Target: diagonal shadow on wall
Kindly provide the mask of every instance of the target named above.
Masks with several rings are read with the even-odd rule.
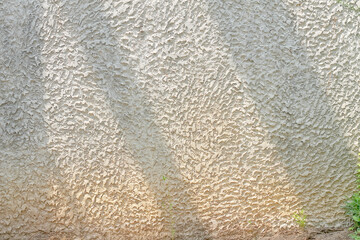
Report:
[[[180,238],[210,239],[210,237],[197,214],[197,209],[190,196],[191,188],[184,180],[172,156],[166,141],[162,134],[163,129],[157,125],[155,116],[151,108],[151,101],[157,101],[146,94],[146,87],[139,79],[143,77],[138,70],[139,60],[136,52],[141,38],[142,31],[138,21],[125,22],[132,17],[130,12],[124,12],[120,19],[125,21],[111,20],[111,15],[106,13],[106,6],[98,1],[87,4],[76,3],[72,5],[67,5],[61,8],[61,14],[64,19],[65,25],[71,38],[76,38],[76,48],[82,49],[85,60],[85,68],[90,69],[88,78],[94,80],[105,96],[120,129],[119,135],[124,137],[125,144],[141,168],[146,184],[154,196],[157,206],[161,213],[155,224],[162,224],[166,222],[168,230],[175,225],[176,234]],[[173,210],[169,211],[169,203],[173,204]],[[143,11],[147,6],[143,6],[136,11]],[[166,181],[161,180],[163,176],[167,177]],[[119,36],[123,42],[119,42]]]
[[[36,234],[40,231],[46,232],[51,231],[51,223],[39,223],[39,218],[52,219],[53,213],[46,210],[48,206],[46,200],[52,186],[51,182],[54,163],[49,160],[49,155],[46,149],[46,144],[48,139],[43,112],[44,104],[43,97],[44,93],[43,70],[43,65],[41,61],[41,52],[44,44],[41,33],[43,9],[38,1],[1,1],[0,6],[1,15],[0,20],[0,49],[1,53],[0,62],[0,194],[1,236],[7,239],[21,238],[26,234]]]
[[[268,131],[268,139],[274,146],[277,153],[275,159],[285,167],[298,199],[291,207],[296,208],[305,208],[311,215],[309,220],[316,224],[325,222],[324,217],[329,225],[338,223],[334,216],[341,211],[339,207],[344,194],[352,188],[352,168],[354,160],[347,145],[348,140],[344,135],[343,125],[336,119],[337,114],[329,103],[322,86],[323,80],[316,72],[304,46],[300,42],[299,36],[294,30],[293,20],[279,1],[268,3],[266,7],[257,2],[215,2],[209,4],[213,19],[218,23],[220,31],[236,65],[236,73],[241,78],[245,97],[253,101],[262,127]],[[67,44],[75,44],[75,49],[84,50],[83,69],[78,70],[85,75],[74,74],[54,68],[54,71],[65,75],[50,80],[48,85],[59,84],[68,77],[71,81],[93,80],[94,89],[100,89],[107,103],[101,106],[109,106],[120,128],[119,135],[124,141],[129,153],[137,162],[147,184],[153,193],[157,207],[162,212],[154,224],[162,224],[171,218],[168,209],[162,204],[169,195],[173,198],[176,227],[187,239],[192,237],[209,238],[205,228],[197,215],[197,206],[191,203],[192,187],[185,182],[172,158],[172,153],[162,132],[166,129],[156,123],[151,103],[154,99],[146,93],[146,78],[140,70],[141,59],[136,51],[144,40],[144,34],[141,29],[146,23],[144,19],[119,22],[117,17],[112,20],[111,12],[105,3],[94,2],[86,4],[75,3],[61,6],[60,18],[65,27],[63,41]],[[57,139],[60,143],[55,153],[58,172],[55,171],[57,187],[64,190],[60,198],[70,204],[65,210],[59,206],[59,217],[64,225],[69,220],[78,206],[70,193],[74,185],[66,185],[67,177],[73,175],[75,184],[88,178],[99,180],[103,184],[103,173],[116,174],[104,163],[101,155],[95,156],[91,155],[91,148],[101,148],[102,142],[90,131],[80,129],[80,124],[78,129],[59,128]],[[43,96],[41,83],[33,80],[41,77],[36,58],[44,48],[41,43],[31,50],[36,56],[25,60],[27,67],[24,71],[30,79],[14,78],[17,87],[14,91],[24,96],[25,101],[17,102],[25,109],[34,109],[28,103],[41,105]],[[11,131],[19,127],[25,131],[21,133],[13,133],[13,142],[2,141],[2,145],[12,143],[11,151],[15,151],[14,146],[24,146],[22,138],[30,135],[32,147],[38,141],[30,132],[30,128],[40,134],[46,132],[42,126],[23,128],[27,123],[16,111],[17,103],[7,103],[1,108],[13,113],[4,115],[8,124],[15,122],[18,126],[6,128]],[[61,104],[62,108],[53,111],[48,117],[56,119],[63,117],[57,124],[71,125],[76,116],[71,116],[77,105],[66,106]],[[62,56],[60,52],[51,64],[56,64],[69,66],[76,60]],[[132,15],[130,10],[145,11],[147,4],[123,11],[122,20],[131,19]],[[93,141],[95,145],[84,147],[89,141],[82,145],[73,140],[78,132],[84,138]],[[100,187],[111,189],[108,185],[101,186],[95,182],[89,194],[79,197],[86,201],[92,190],[96,196]],[[127,160],[110,151],[121,169]],[[83,156],[75,155],[89,151],[90,161],[82,161]],[[73,152],[67,152],[62,147],[65,141],[70,150],[74,145],[78,148]],[[169,185],[161,184],[163,175],[169,176]],[[101,215],[105,211],[100,204],[93,204]],[[30,24],[23,35],[34,34]],[[33,111],[34,117],[42,123],[42,115]],[[33,181],[38,182],[51,176],[41,174],[40,178]],[[85,188],[76,193],[88,192],[87,185],[78,185]],[[33,172],[28,172],[22,180],[30,176],[37,177]],[[70,34],[70,41],[75,37],[75,42],[67,42],[66,34]],[[36,92],[36,96],[26,95],[25,91]],[[67,82],[56,90],[63,91],[66,87]],[[132,178],[121,183],[132,185]],[[29,80],[30,85],[23,88],[22,84]],[[51,49],[53,42],[49,41],[47,48]],[[90,176],[80,174],[87,174],[90,167],[92,171]],[[19,170],[15,175],[21,175],[21,168],[15,167]],[[41,162],[46,161],[47,156],[43,155]],[[233,158],[234,163],[244,159]],[[11,65],[16,76],[16,66]],[[15,189],[25,184],[19,182]],[[28,165],[37,165],[29,160]],[[33,37],[38,43],[41,38]],[[230,208],[225,201],[224,208]],[[3,84],[1,90],[8,89]],[[98,225],[106,225],[99,220]],[[38,165],[28,169],[37,169]],[[75,72],[77,65],[70,72]],[[94,197],[90,202],[97,202]],[[84,209],[89,212],[94,209]],[[44,227],[44,232],[50,228]],[[96,94],[90,91],[89,95]],[[332,210],[339,209],[337,213]],[[226,143],[218,143],[222,146]],[[0,162],[6,164],[11,162]]]
[[[212,19],[218,23],[218,27],[236,65],[236,74],[241,78],[245,97],[253,101],[256,111],[259,116],[262,128],[267,130],[270,143],[275,146],[274,150],[278,153],[275,160],[281,163],[287,171],[287,175],[298,199],[292,206],[293,211],[303,208],[309,215],[309,222],[320,227],[345,225],[341,207],[345,198],[354,188],[353,168],[356,161],[349,145],[351,139],[344,136],[344,126],[341,119],[330,104],[324,89],[324,82],[327,81],[317,74],[315,64],[307,54],[306,47],[301,42],[301,38],[296,31],[294,21],[282,1],[263,2],[253,1],[209,1],[208,5],[211,12]]]

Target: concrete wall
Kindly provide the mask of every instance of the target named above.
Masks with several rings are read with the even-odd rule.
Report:
[[[173,233],[180,239],[245,239],[257,234],[285,229],[295,226],[291,214],[303,208],[308,215],[308,224],[318,227],[339,227],[348,224],[342,208],[344,199],[356,189],[354,176],[358,146],[360,117],[360,68],[359,14],[331,0],[304,1],[296,0],[204,0],[200,1],[156,0],[103,0],[2,0],[0,4],[0,239],[47,239],[53,236],[66,236],[71,239],[166,239]]]

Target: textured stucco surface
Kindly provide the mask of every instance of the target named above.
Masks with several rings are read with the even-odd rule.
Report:
[[[342,207],[344,199],[355,189],[354,174],[358,147],[360,116],[360,54],[360,14],[343,7],[335,1],[256,0],[146,1],[2,0],[0,4],[0,239],[42,239],[60,235],[75,239],[168,239],[173,229],[178,239],[245,239],[258,234],[295,226],[291,214],[300,209],[305,209],[310,225],[317,227],[336,227],[348,225]]]

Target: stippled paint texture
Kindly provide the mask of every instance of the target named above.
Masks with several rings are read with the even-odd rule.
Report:
[[[119,0],[1,0],[0,5],[0,239],[50,239],[58,236],[70,239],[168,239],[173,235],[178,239],[249,239],[254,236],[290,228],[296,225],[291,215],[302,208],[308,216],[308,225],[316,227],[344,227],[349,223],[342,209],[344,201],[355,189],[356,153],[358,149],[360,114],[360,14],[335,1],[325,0],[312,1],[289,0],[195,0]]]

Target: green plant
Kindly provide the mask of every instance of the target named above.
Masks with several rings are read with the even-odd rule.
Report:
[[[304,213],[304,210],[301,210],[297,212],[292,215],[295,221],[298,225],[301,228],[305,228],[306,224],[306,221],[307,217]]]
[[[174,240],[175,238],[176,231],[175,230],[175,223],[173,211],[173,205],[172,200],[168,193],[167,193],[165,197],[165,199],[162,203],[162,204],[164,208],[168,213],[169,217],[170,215],[171,234],[171,239]],[[168,179],[166,176],[162,176],[162,179],[165,185],[166,185],[166,190],[167,188]]]
[[[360,240],[360,191],[356,191],[347,201],[345,207],[346,214],[350,216],[353,224],[348,230],[355,231],[349,236],[356,240]],[[360,189],[360,152],[358,155],[358,162],[357,166],[358,168],[356,172],[356,181],[358,185],[357,188]]]
[[[346,213],[350,216],[353,223],[353,226],[349,228],[349,230],[354,231],[350,236],[354,239],[356,240],[360,240],[360,192],[357,192],[353,194],[347,202],[346,205],[345,210],[346,208]]]

